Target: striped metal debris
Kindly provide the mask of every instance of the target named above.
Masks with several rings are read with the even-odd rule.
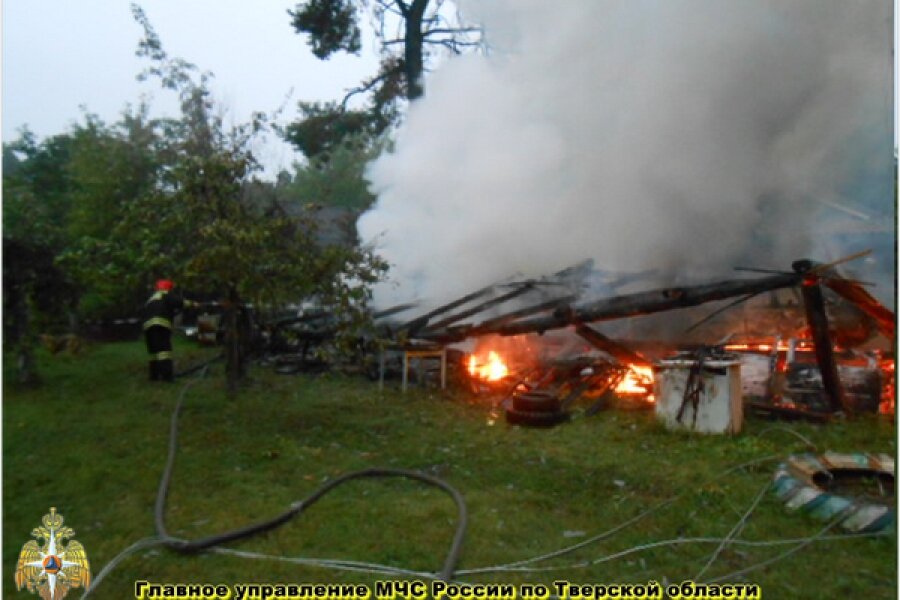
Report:
[[[888,476],[893,480],[895,473],[895,461],[890,455],[882,454],[827,452],[821,455],[805,454],[792,455],[776,469],[774,476],[774,490],[777,496],[782,499],[790,510],[805,512],[820,520],[840,519],[841,528],[854,533],[866,533],[893,530],[895,519],[895,511],[887,506],[859,499],[843,497],[826,491],[815,480],[833,480],[836,472],[844,471],[875,476]]]

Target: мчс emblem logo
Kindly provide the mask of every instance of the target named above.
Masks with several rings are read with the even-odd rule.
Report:
[[[43,516],[41,525],[32,530],[31,535],[43,544],[39,546],[37,541],[31,540],[24,544],[20,553],[15,574],[15,578],[17,589],[27,586],[28,591],[39,594],[43,600],[62,600],[71,588],[89,587],[91,579],[90,568],[84,548],[81,543],[73,539],[65,542],[75,534],[73,529],[63,526],[63,516],[56,513],[56,508],[51,506],[49,514]]]

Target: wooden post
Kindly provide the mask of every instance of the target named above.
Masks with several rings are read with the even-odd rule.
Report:
[[[820,370],[825,391],[829,398],[829,402],[832,412],[843,410],[850,413],[850,408],[845,399],[834,356],[832,343],[829,331],[829,324],[821,288],[816,280],[807,280],[801,289],[807,319],[813,338],[818,365]]]
[[[409,356],[408,352],[404,350],[403,355],[402,383],[401,387],[402,393],[406,393],[407,389],[408,374]]]
[[[609,354],[621,363],[626,365],[631,364],[650,366],[650,361],[621,343],[611,339],[585,324],[578,324],[575,329],[576,333],[597,349],[601,350]]]

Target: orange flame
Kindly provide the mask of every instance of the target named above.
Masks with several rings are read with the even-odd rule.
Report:
[[[495,351],[489,351],[486,362],[480,363],[478,359],[474,354],[469,356],[468,369],[470,375],[487,381],[497,381],[502,379],[508,375],[508,368]]]
[[[780,342],[776,345],[767,343],[737,343],[724,345],[725,350],[730,351],[751,351],[768,353],[776,350],[779,352],[786,352],[791,348],[786,342]],[[798,352],[809,352],[814,351],[814,347],[811,342],[803,341],[799,341],[795,345],[794,350]],[[840,350],[836,345],[835,350]]]
[[[896,409],[895,404],[895,390],[896,386],[895,373],[895,361],[891,359],[881,361],[881,366],[884,376],[884,380],[882,396],[882,400],[879,406],[879,413],[886,415],[893,415]]]
[[[622,381],[617,385],[615,391],[620,394],[647,396],[647,399],[651,402],[655,401],[652,393],[654,380],[652,367],[633,364],[629,364],[629,369]]]

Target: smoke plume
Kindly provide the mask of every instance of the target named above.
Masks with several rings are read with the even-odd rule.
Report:
[[[392,150],[370,165],[368,176],[378,203],[359,221],[359,231],[392,265],[391,282],[377,291],[376,301],[386,303],[415,297],[440,302],[517,273],[535,277],[592,257],[597,267],[616,271],[656,269],[663,277],[654,284],[734,276],[733,267],[739,265],[786,269],[793,260],[809,256],[824,261],[870,240],[822,235],[826,221],[893,218],[891,131],[891,3],[887,0],[678,0],[585,1],[569,2],[503,0],[460,3],[467,16],[483,23],[491,49],[487,56],[462,56],[447,61],[426,80],[426,97],[412,104]],[[883,273],[894,272],[890,244],[867,268]]]

